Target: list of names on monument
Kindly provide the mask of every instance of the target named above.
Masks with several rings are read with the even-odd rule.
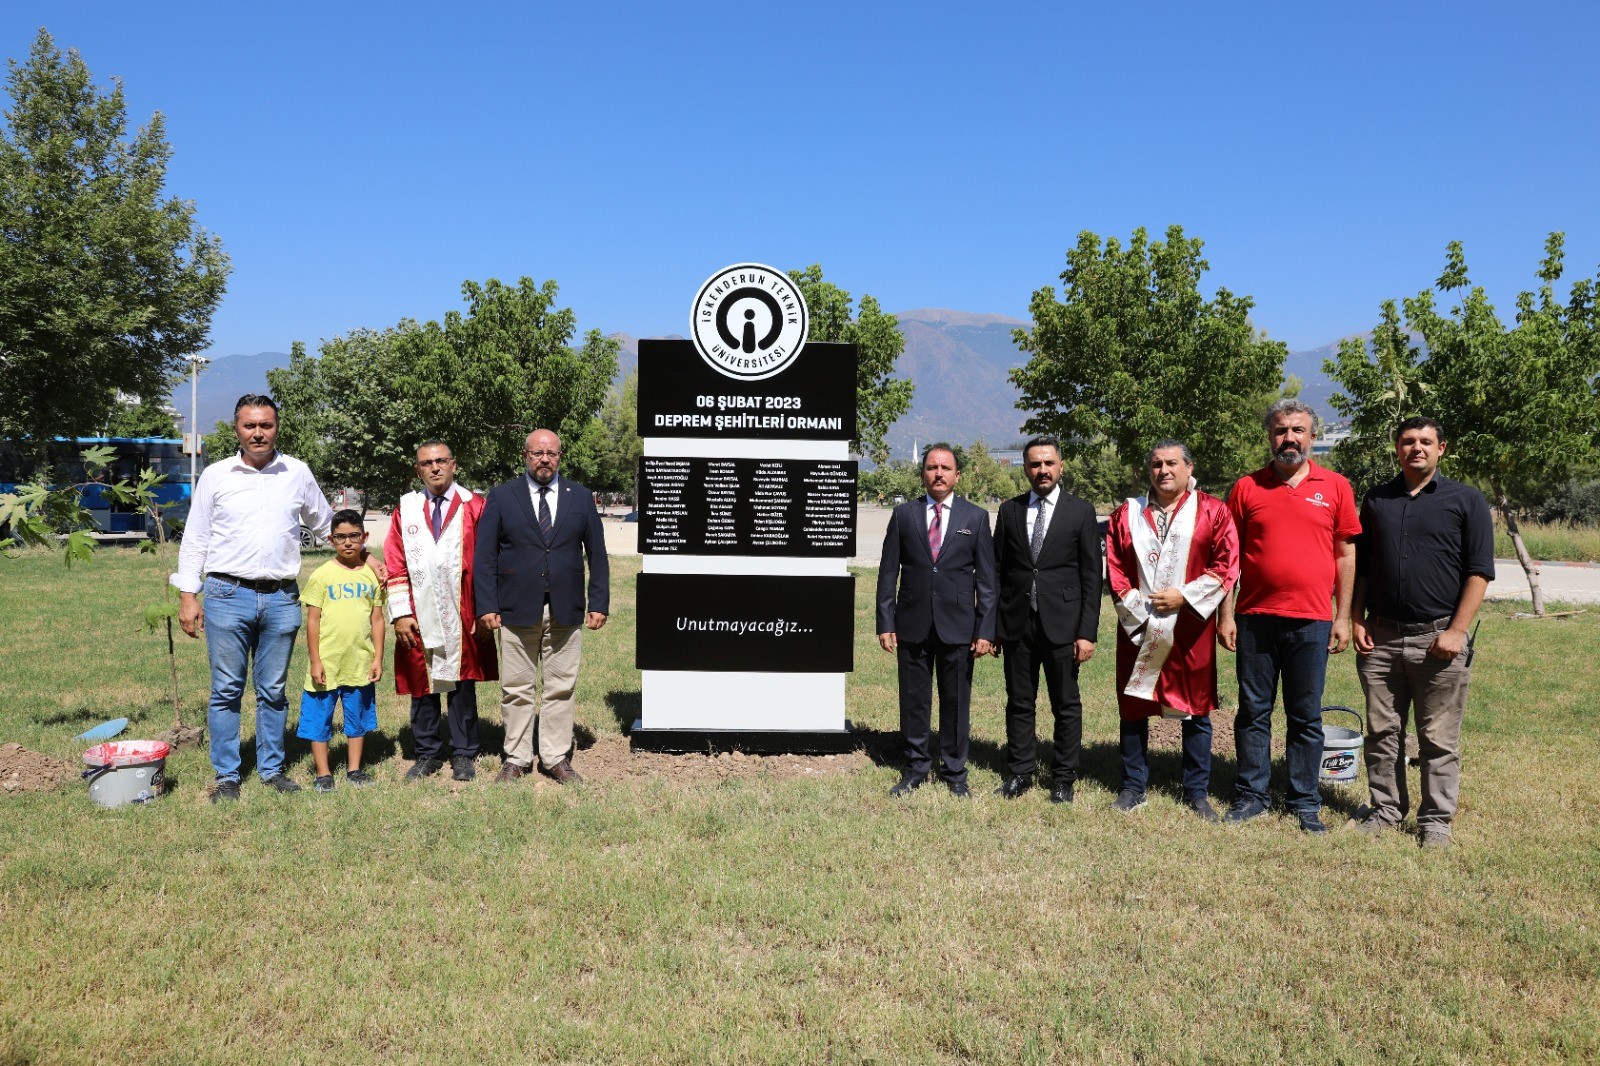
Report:
[[[735,458],[731,459],[646,457],[642,461],[640,546],[645,553],[822,557],[848,557],[854,553],[857,463],[837,461]]]

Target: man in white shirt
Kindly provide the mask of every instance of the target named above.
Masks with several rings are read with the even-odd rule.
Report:
[[[241,449],[236,456],[213,463],[199,475],[180,549],[178,572],[169,579],[180,595],[179,625],[191,638],[206,634],[212,681],[208,718],[211,760],[217,778],[212,802],[238,799],[241,773],[240,726],[242,695],[252,659],[256,699],[256,764],[263,783],[284,794],[300,790],[285,774],[286,688],[288,665],[302,617],[298,588],[301,523],[324,539],[331,533],[331,508],[306,464],[277,452],[278,421],[276,403],[266,395],[243,395],[235,405],[235,428]]]

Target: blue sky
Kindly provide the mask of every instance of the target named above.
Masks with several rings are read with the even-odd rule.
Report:
[[[11,3],[0,6],[0,53],[21,59],[40,25],[82,54],[99,83],[121,77],[135,122],[161,110],[174,151],[167,192],[197,201],[201,222],[221,236],[236,266],[213,328],[213,355],[269,350],[459,308],[462,279],[555,278],[581,327],[649,336],[684,332],[695,288],[720,266],[749,259],[789,268],[820,261],[830,281],[896,310],[936,306],[1025,317],[1031,292],[1056,280],[1080,229],[1119,236],[1176,222],[1206,241],[1207,285],[1255,296],[1257,325],[1300,350],[1372,325],[1380,299],[1409,295],[1438,277],[1448,240],[1464,240],[1474,276],[1509,315],[1516,290],[1530,286],[1547,231],[1567,231],[1568,277],[1594,276],[1600,257],[1595,44],[1600,18],[1592,4],[937,4],[385,4]]]

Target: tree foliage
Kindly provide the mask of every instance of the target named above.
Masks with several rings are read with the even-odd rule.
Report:
[[[416,445],[433,438],[448,442],[456,457],[462,482],[483,489],[519,470],[525,436],[535,428],[554,428],[579,466],[585,461],[586,429],[604,399],[616,367],[618,343],[590,330],[581,346],[569,346],[576,327],[572,311],[554,308],[557,284],[523,278],[514,287],[495,280],[463,283],[467,312],[452,311],[440,322],[405,320],[381,331],[362,329],[322,343],[319,358],[310,357],[297,341],[288,367],[269,372],[268,380],[280,408],[280,449],[308,463],[325,488],[352,487],[364,492],[368,506],[391,506],[411,484]]]
[[[957,486],[958,493],[966,498],[982,503],[1004,500],[1019,494],[1029,488],[1026,477],[1021,466],[1003,465],[993,457],[986,442],[980,440],[969,446],[954,446],[960,464],[960,480]]]
[[[170,411],[161,405],[142,401],[135,403],[119,401],[106,425],[104,435],[111,437],[142,437],[175,438],[179,435],[177,423]]]
[[[638,464],[643,452],[642,440],[638,431],[638,371],[634,369],[612,386],[598,414],[588,425],[574,444],[563,444],[570,457],[564,463],[587,487],[602,492],[634,495],[638,473]]]
[[[11,101],[0,130],[0,435],[31,440],[41,451],[50,437],[93,435],[114,413],[117,391],[138,396],[164,396],[187,356],[205,347],[212,315],[223,293],[230,265],[218,239],[196,224],[194,203],[162,195],[170,151],[159,112],[130,137],[122,87],[98,90],[77,51],[62,52],[42,29],[26,62],[8,61],[7,90]]]
[[[1334,407],[1352,418],[1358,448],[1374,451],[1386,447],[1397,421],[1422,413],[1441,421],[1450,444],[1442,464],[1445,471],[1487,486],[1491,500],[1502,514],[1529,579],[1537,613],[1543,610],[1542,589],[1517,527],[1518,514],[1541,501],[1576,469],[1593,462],[1600,437],[1600,318],[1595,304],[1600,277],[1575,281],[1563,303],[1554,289],[1564,272],[1563,233],[1548,236],[1535,290],[1518,294],[1515,325],[1506,326],[1482,287],[1472,285],[1461,243],[1448,245],[1445,268],[1435,285],[1440,293],[1462,293],[1448,313],[1441,312],[1431,287],[1404,301],[1405,325],[1421,338],[1427,356],[1403,332],[1392,302],[1385,303],[1372,345],[1347,341],[1325,368],[1345,390],[1333,398]]]
[[[1145,228],[1136,229],[1127,245],[1084,231],[1068,256],[1059,299],[1053,286],[1036,291],[1030,305],[1034,327],[1014,333],[1020,349],[1031,354],[1029,362],[1009,375],[1022,392],[1017,408],[1032,412],[1023,430],[1060,436],[1068,459],[1092,453],[1108,441],[1127,468],[1141,467],[1147,448],[1163,437],[1183,437],[1196,455],[1196,475],[1203,484],[1221,483],[1240,473],[1240,457],[1261,452],[1260,399],[1280,387],[1286,345],[1263,337],[1249,322],[1253,300],[1220,287],[1209,302],[1201,296],[1198,284],[1210,265],[1200,256],[1202,241],[1185,237],[1181,226],[1168,228],[1165,241],[1150,241]]]
[[[862,295],[858,313],[852,318],[852,294],[824,280],[821,266],[815,263],[804,270],[787,272],[802,292],[810,314],[808,341],[854,343],[858,351],[857,380],[857,437],[851,449],[882,466],[890,457],[886,439],[889,428],[910,409],[914,388],[912,381],[892,377],[897,361],[904,349],[904,338],[897,328],[897,318],[882,311],[876,298]]]

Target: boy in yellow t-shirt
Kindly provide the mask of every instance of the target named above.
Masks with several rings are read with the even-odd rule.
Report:
[[[365,733],[376,730],[375,683],[381,676],[385,626],[383,615],[385,587],[362,557],[367,537],[359,511],[346,509],[333,515],[331,538],[336,556],[313,572],[300,597],[308,609],[306,632],[310,663],[301,701],[297,736],[311,741],[316,771],[315,790],[331,793],[335,781],[328,764],[334,705],[343,703],[343,731],[348,741],[347,782],[358,787],[374,781],[360,766]]]

